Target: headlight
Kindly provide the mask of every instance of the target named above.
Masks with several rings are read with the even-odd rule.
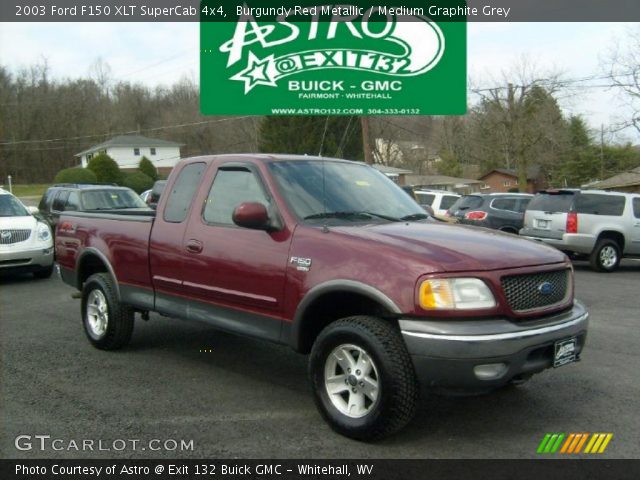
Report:
[[[51,232],[49,226],[43,223],[39,222],[37,228],[37,237],[39,241],[46,241],[50,239],[51,237]]]
[[[421,307],[426,310],[454,309],[463,310],[491,308],[496,306],[496,302],[494,297],[490,290],[482,280],[474,278],[453,278],[451,279],[432,279],[424,281],[420,286],[419,293],[419,302]]]

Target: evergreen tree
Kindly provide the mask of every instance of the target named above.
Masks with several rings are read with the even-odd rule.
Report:
[[[122,180],[122,174],[118,165],[111,157],[103,153],[97,155],[90,160],[87,166],[87,168],[95,173],[98,182],[107,184],[114,183],[120,183]]]
[[[158,173],[156,168],[153,164],[147,157],[143,156],[140,161],[138,166],[138,170],[154,181],[158,180]]]
[[[362,138],[359,117],[284,116],[267,116],[261,123],[259,133],[259,151],[267,153],[280,153],[316,155],[320,154],[329,157],[340,157],[355,160],[363,159]]]

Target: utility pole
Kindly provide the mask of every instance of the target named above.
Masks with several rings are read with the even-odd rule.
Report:
[[[604,180],[604,130],[604,126],[605,125],[601,124],[600,147],[600,180]]]
[[[371,165],[374,163],[373,160],[371,145],[370,141],[369,116],[361,116],[361,123],[363,143],[364,159],[367,164]]]

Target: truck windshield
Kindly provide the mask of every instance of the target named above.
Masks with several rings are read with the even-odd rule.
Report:
[[[347,221],[381,221],[420,220],[428,217],[418,204],[400,188],[380,172],[362,163],[352,163],[327,160],[297,160],[272,162],[268,165],[288,205],[300,219],[317,220],[331,218]]]

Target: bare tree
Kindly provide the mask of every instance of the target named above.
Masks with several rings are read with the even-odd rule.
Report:
[[[632,126],[640,133],[640,27],[635,27],[635,29],[630,29],[625,37],[627,42],[622,46],[619,41],[612,47],[607,57],[603,63],[604,68],[612,86],[620,90],[626,98],[627,104],[631,109],[632,113],[630,119],[625,119],[619,127],[620,129]]]

